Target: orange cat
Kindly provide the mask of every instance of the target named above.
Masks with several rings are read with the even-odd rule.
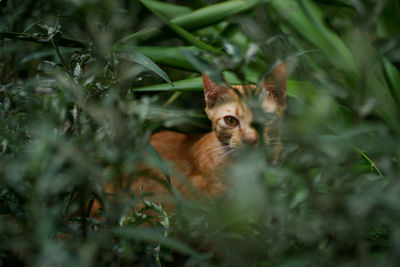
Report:
[[[203,80],[206,105],[205,111],[212,124],[213,131],[205,134],[196,134],[190,135],[169,131],[163,131],[155,134],[150,138],[150,142],[165,161],[170,163],[171,183],[180,193],[190,197],[190,188],[194,188],[205,195],[213,195],[222,191],[226,186],[218,172],[227,161],[232,151],[243,144],[256,145],[259,141],[258,133],[252,126],[254,119],[247,101],[252,96],[257,96],[261,99],[260,104],[265,113],[275,114],[277,118],[282,117],[286,108],[286,72],[285,65],[281,64],[263,84],[263,88],[258,88],[254,85],[234,85],[229,88],[216,84],[203,73]],[[165,203],[171,201],[171,195],[164,185],[153,179],[142,178],[134,180],[125,179],[123,186],[129,188],[133,186],[138,193],[139,186],[143,186],[143,192],[153,192],[152,201]],[[281,149],[281,145],[269,145],[271,138],[278,144],[279,132],[271,121],[267,121],[263,130],[264,135],[263,139],[267,149],[272,149],[272,157],[275,161]],[[106,188],[107,193],[121,193],[121,184],[111,183]],[[162,172],[151,170],[156,177],[163,177]]]

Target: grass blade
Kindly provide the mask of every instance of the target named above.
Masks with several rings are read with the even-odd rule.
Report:
[[[159,67],[150,59],[142,54],[136,51],[128,49],[122,49],[118,52],[120,52],[119,57],[133,62],[139,64],[148,69],[152,71],[158,75],[166,81],[172,86],[174,86],[171,80],[165,72]]]
[[[145,55],[157,63],[173,67],[180,69],[184,69],[192,71],[195,71],[196,69],[187,59],[184,54],[185,51],[197,52],[201,50],[193,46],[181,47],[151,47],[149,46],[145,47],[137,46],[137,51]]]
[[[11,39],[17,39],[17,40],[33,42],[45,44],[50,44],[50,40],[38,38],[39,37],[35,37],[30,34],[14,32],[0,32],[0,39],[10,38]],[[82,40],[75,39],[67,37],[59,37],[57,40],[57,44],[58,46],[69,47],[87,47],[89,46],[89,42]]]
[[[190,13],[173,19],[170,22],[179,26],[187,30],[194,30],[198,29],[214,24],[223,20],[230,16],[249,10],[259,4],[263,0],[231,0],[233,1],[228,1],[201,8]],[[151,28],[130,35],[122,39],[117,43],[124,43],[133,41],[139,43],[150,39],[162,33],[162,31],[156,28]],[[149,10],[152,6],[148,6]]]
[[[134,239],[134,240],[151,242],[159,244],[163,246],[182,253],[188,255],[195,257],[201,257],[201,255],[189,246],[182,242],[171,238],[165,237],[155,230],[140,228],[142,229],[132,228],[118,228],[113,231],[113,233],[124,238]]]
[[[159,12],[155,9],[153,9],[151,5],[148,5],[149,0],[141,0],[142,3],[148,8],[167,25],[168,28],[170,29],[181,38],[190,44],[205,50],[216,53],[221,53],[221,51],[203,42],[187,31],[183,28],[173,22],[170,21],[166,18]]]
[[[154,10],[158,12],[168,19],[172,19],[176,17],[188,14],[192,12],[192,10],[186,6],[182,6],[168,3],[160,2],[161,1],[146,0],[146,5],[149,9]]]
[[[351,4],[346,1],[342,0],[312,0],[315,2],[321,4],[333,6],[342,7],[350,8],[354,8]]]
[[[145,149],[148,154],[156,161],[158,166],[157,166],[162,172],[165,176],[169,187],[170,185],[171,187],[171,180],[169,172],[167,166],[166,162],[164,160],[158,152],[150,142],[147,142]]]
[[[172,88],[170,84],[160,84],[142,87],[132,89],[134,90],[132,91],[139,92],[150,92],[171,91],[176,91],[187,92],[202,91],[203,89],[203,85],[201,77],[197,77],[195,78],[188,79],[175,82],[174,83],[174,88],[173,86]]]
[[[189,14],[181,16],[173,20],[172,22],[177,24],[182,27],[189,30],[193,30],[205,27],[206,26],[214,24],[225,19],[226,18],[235,14],[241,13],[251,9],[261,2],[263,2],[259,0],[235,0],[231,1],[227,1],[209,6],[199,9]]]
[[[113,48],[117,51],[133,50],[139,52],[153,61],[160,64],[176,68],[181,69],[192,71],[196,71],[196,69],[186,58],[183,51],[190,51],[195,52],[200,50],[194,46],[180,47],[171,47],[149,46],[143,46],[121,45],[117,45]]]
[[[379,176],[383,178],[383,176],[380,170],[377,166],[375,162],[370,159],[367,154],[357,147],[355,145],[353,148],[369,163],[371,171],[376,171],[379,175]]]
[[[353,73],[357,72],[352,55],[349,49],[339,37],[326,26],[323,19],[321,10],[317,8],[314,4],[306,0],[297,1],[285,0],[275,1],[277,0],[271,2],[272,7],[283,17],[285,17],[290,25],[301,35],[312,44],[323,51],[330,63],[342,70],[348,71]]]
[[[178,81],[174,82],[174,87],[167,83],[141,87],[135,88],[134,87],[133,91],[138,92],[161,92],[165,91],[174,92],[196,92],[203,91],[203,85],[201,76],[196,78],[192,78]],[[309,82],[291,80],[287,80],[287,95],[293,97],[305,95],[309,97],[315,94],[316,91],[318,91],[313,83]],[[237,78],[229,73],[224,73],[225,79],[233,84],[238,82]]]
[[[398,114],[400,117],[400,76],[398,71],[388,60],[384,59],[383,60],[383,71],[387,86],[395,104],[397,109]]]

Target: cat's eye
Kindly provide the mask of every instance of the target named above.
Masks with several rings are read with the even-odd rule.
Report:
[[[236,117],[230,116],[225,116],[224,119],[225,123],[229,126],[233,127],[239,125],[239,123],[238,119],[234,118]]]

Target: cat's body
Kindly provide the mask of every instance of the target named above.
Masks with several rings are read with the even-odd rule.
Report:
[[[286,74],[285,65],[283,64],[276,68],[271,77],[263,83],[263,88],[258,88],[254,85],[222,86],[215,83],[203,73],[203,80],[206,103],[206,113],[212,123],[213,131],[205,134],[194,134],[190,135],[169,131],[158,132],[150,138],[150,142],[165,161],[170,164],[171,182],[173,187],[186,197],[193,197],[193,192],[197,192],[204,196],[216,195],[228,188],[220,173],[224,166],[229,160],[229,156],[234,149],[245,144],[253,146],[259,142],[258,132],[254,127],[254,121],[260,118],[255,118],[247,102],[257,96],[263,112],[271,114],[276,118],[282,117],[286,107],[285,101],[286,93]],[[171,190],[157,180],[146,177],[135,179],[126,176],[122,184],[109,183],[105,191],[109,193],[121,194],[121,188],[129,188],[129,192],[133,187],[137,193],[141,185],[144,192],[153,192],[151,200],[169,205],[172,200]],[[271,121],[264,121],[263,126],[263,137],[265,148],[270,150],[273,162],[277,157],[281,148],[279,141],[279,129],[277,132],[276,125]],[[164,174],[160,170],[149,169],[150,176],[158,177],[165,181]],[[97,202],[95,210],[100,206]]]
[[[184,177],[189,178],[189,183],[195,188],[202,192],[212,194],[219,192],[223,189],[223,184],[218,177],[218,167],[224,163],[222,154],[227,153],[218,145],[218,140],[213,132],[202,134],[194,134],[190,135],[169,131],[164,131],[155,134],[151,137],[150,141],[164,160],[172,163],[174,168]]]
[[[203,199],[207,197],[224,191],[226,185],[218,174],[220,168],[225,161],[222,159],[224,152],[218,144],[218,140],[213,132],[202,134],[191,134],[189,135],[171,131],[163,131],[155,134],[150,138],[150,142],[165,162],[167,163],[171,181],[171,187],[165,183],[166,177],[162,171],[154,168],[143,167],[141,171],[142,175],[135,177],[126,176],[122,177],[122,184],[114,182],[109,183],[105,188],[105,192],[109,194],[121,196],[128,196],[127,192],[140,192],[151,193],[145,199],[157,203],[162,203],[164,210],[169,212],[173,210],[174,206],[174,199],[171,188],[177,189],[180,195],[186,198],[190,198]],[[93,206],[91,216],[96,216],[101,205],[97,200]]]

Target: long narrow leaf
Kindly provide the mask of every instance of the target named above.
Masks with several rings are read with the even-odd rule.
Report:
[[[355,74],[355,66],[353,57],[349,49],[339,37],[325,25],[322,15],[322,11],[309,1],[305,0],[298,1],[286,0],[275,0],[271,2],[272,7],[283,17],[285,17],[290,25],[301,35],[318,48],[321,49],[332,64],[342,70],[349,71]]]
[[[145,2],[147,7],[160,13],[168,19],[172,19],[176,17],[188,14],[192,12],[192,10],[186,6],[182,6],[163,2],[157,1],[149,0]]]
[[[188,255],[195,257],[202,257],[202,255],[197,252],[189,246],[182,242],[171,238],[162,236],[159,232],[150,229],[124,228],[118,228],[113,231],[116,235],[126,238],[141,241],[145,241],[159,244],[163,246],[182,253]]]
[[[179,91],[186,92],[201,91],[203,90],[203,86],[201,77],[196,77],[198,78],[193,78],[174,82],[174,86],[173,88],[168,84],[159,84],[155,85],[136,88],[133,89],[134,91],[139,92],[147,92],[168,91]]]
[[[398,71],[388,60],[384,59],[383,60],[383,71],[387,86],[394,101],[397,109],[398,115],[400,115],[400,75]]]
[[[166,164],[166,163],[159,153],[158,152],[150,142],[147,142],[145,149],[148,155],[150,155],[153,159],[157,161],[158,165],[157,167],[160,169],[165,176],[169,186],[171,185],[171,180],[167,165]]]
[[[196,70],[194,66],[189,62],[184,54],[184,50],[185,51],[197,52],[201,50],[193,46],[181,47],[150,47],[152,46],[142,47],[137,47],[137,51],[145,55],[157,63],[177,68],[184,69],[192,71]]]
[[[142,54],[158,64],[160,64],[172,67],[191,71],[195,71],[196,69],[187,59],[182,51],[190,51],[195,52],[200,50],[194,46],[180,47],[171,47],[149,46],[143,46],[121,45],[117,45],[114,47],[116,51],[136,51]]]
[[[160,92],[164,91],[177,92],[175,91],[184,92],[196,92],[203,91],[203,85],[201,76],[200,77],[192,78],[175,82],[173,87],[166,83],[136,88],[132,89],[136,92]],[[300,95],[304,95],[309,96],[315,94],[317,91],[315,85],[310,82],[299,81],[291,80],[287,80],[287,92],[288,96],[296,97]],[[235,84],[239,81],[232,75],[227,74],[229,73],[224,73],[224,76],[228,82]]]
[[[10,32],[0,32],[0,40],[6,38],[15,39],[23,41],[27,41],[32,42],[49,44],[51,40],[45,39],[41,39],[40,37],[34,36],[31,34],[24,33]],[[71,47],[85,47],[89,46],[89,42],[82,40],[75,39],[67,37],[61,37],[57,39],[57,44],[58,46]]]
[[[121,48],[120,52],[119,57],[136,63],[139,64],[152,71],[158,75],[166,81],[172,86],[173,86],[173,84],[171,80],[165,72],[153,62],[153,61],[142,54],[136,51],[132,50],[122,50]]]
[[[190,44],[205,50],[216,53],[221,53],[221,51],[205,43],[198,39],[192,34],[187,31],[183,28],[173,22],[172,22],[167,19],[159,12],[155,9],[152,8],[152,5],[148,5],[148,2],[153,2],[151,1],[145,0],[141,0],[142,3],[148,8],[167,25],[168,28],[170,29],[181,38]]]
[[[264,0],[232,0],[208,6],[197,10],[191,13],[172,19],[171,22],[187,30],[194,30],[202,28],[206,26],[211,25],[223,20],[232,15],[247,11],[254,7],[260,3]],[[149,28],[125,37],[117,43],[124,43],[133,41],[139,43],[154,37],[162,33],[162,31],[156,28]]]
[[[205,27],[206,26],[211,25],[223,20],[228,17],[249,10],[257,5],[262,2],[267,2],[260,0],[232,0],[208,6],[197,10],[189,14],[178,17],[171,21],[188,30],[193,30]]]
[[[321,4],[332,6],[344,7],[349,8],[354,8],[351,4],[346,1],[342,0],[312,0],[315,2]]]

